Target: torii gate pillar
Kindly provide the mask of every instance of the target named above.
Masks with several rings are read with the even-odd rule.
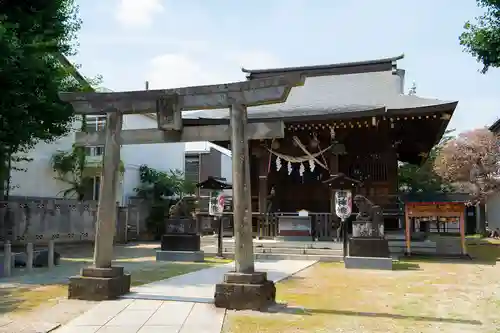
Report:
[[[181,88],[175,89],[109,93],[61,93],[61,99],[71,103],[76,114],[108,114],[105,133],[89,134],[77,133],[77,144],[92,145],[106,144],[103,160],[103,174],[98,212],[93,266],[82,270],[81,275],[70,278],[69,291],[69,298],[92,300],[114,299],[130,291],[130,275],[124,274],[123,267],[112,266],[116,213],[115,203],[117,174],[119,169],[120,155],[120,144],[141,144],[165,142],[198,141],[209,141],[227,135],[232,147],[234,222],[235,230],[235,271],[226,274],[222,283],[216,285],[214,300],[215,306],[231,309],[263,309],[275,301],[275,287],[264,272],[255,272],[253,250],[248,141],[250,137],[254,139],[283,136],[283,123],[254,123],[247,127],[247,107],[259,105],[284,102],[287,98],[291,88],[303,83],[301,76],[284,76],[217,85]],[[181,114],[182,110],[214,109],[212,108],[230,108],[230,119],[229,132],[225,128],[205,126],[183,127]],[[154,113],[158,113],[158,129],[121,131],[123,114]]]

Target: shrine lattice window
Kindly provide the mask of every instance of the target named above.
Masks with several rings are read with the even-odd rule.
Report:
[[[387,167],[387,163],[384,159],[380,154],[368,154],[364,155],[356,155],[349,158],[347,171],[348,176],[361,181],[387,181],[388,177]]]

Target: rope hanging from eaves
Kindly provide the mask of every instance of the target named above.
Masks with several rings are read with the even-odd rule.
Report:
[[[309,152],[305,146],[303,145],[298,137],[294,136],[293,139],[297,146],[307,155],[299,156],[293,156],[280,153],[274,150],[267,147],[266,148],[269,152],[277,157],[276,166],[278,171],[281,167],[281,160],[288,162],[287,169],[288,167],[288,174],[291,174],[292,170],[291,163],[300,163],[299,173],[302,175],[305,171],[304,162],[309,162],[309,165],[311,172],[314,170],[315,164],[317,164],[322,167],[329,172],[329,169],[326,164],[319,161],[317,157],[322,156],[324,161],[325,161],[323,154],[334,146],[336,144],[332,144],[326,148],[314,153]]]

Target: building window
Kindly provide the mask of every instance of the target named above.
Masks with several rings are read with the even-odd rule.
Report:
[[[100,188],[100,176],[94,176],[96,177],[85,178],[85,187],[84,200],[92,200],[97,201],[99,200]]]
[[[185,179],[193,182],[198,183],[199,182],[200,160],[199,155],[196,155],[192,156],[185,156]]]
[[[95,176],[97,177],[93,177],[93,200],[97,201],[99,200],[100,188],[100,176]]]
[[[96,146],[92,147],[85,147],[86,156],[103,156],[104,154],[104,146]]]
[[[94,132],[101,131],[105,129],[106,121],[106,116],[86,116],[86,131],[90,132]]]

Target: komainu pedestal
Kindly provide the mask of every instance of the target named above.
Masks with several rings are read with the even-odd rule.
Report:
[[[109,300],[116,299],[125,294],[130,292],[131,280],[130,274],[124,273],[123,267],[97,268],[91,267],[81,269],[81,275],[70,277],[68,289],[68,298],[73,299],[97,301]]]
[[[224,275],[224,282],[216,285],[214,299],[214,303],[216,307],[236,310],[250,310],[263,311],[275,303],[276,295],[276,289],[273,281],[267,280],[267,273],[263,272],[246,273],[229,272]]]
[[[192,262],[204,262],[204,253],[201,249],[201,244],[200,235],[193,233],[170,233],[162,236],[161,239],[161,249],[156,252],[156,261],[169,261]]]
[[[358,208],[359,212],[353,224],[353,228],[352,237],[349,241],[349,256],[347,256],[345,264],[347,268],[392,269],[392,259],[390,255],[388,241],[384,236],[384,228],[382,211],[380,207],[372,204],[369,200],[362,196],[358,195],[354,197],[354,202]]]
[[[384,236],[383,229],[383,224],[377,224],[374,226],[373,222],[361,221],[353,221],[353,236],[349,241],[349,256],[356,257],[390,257],[388,241]]]

